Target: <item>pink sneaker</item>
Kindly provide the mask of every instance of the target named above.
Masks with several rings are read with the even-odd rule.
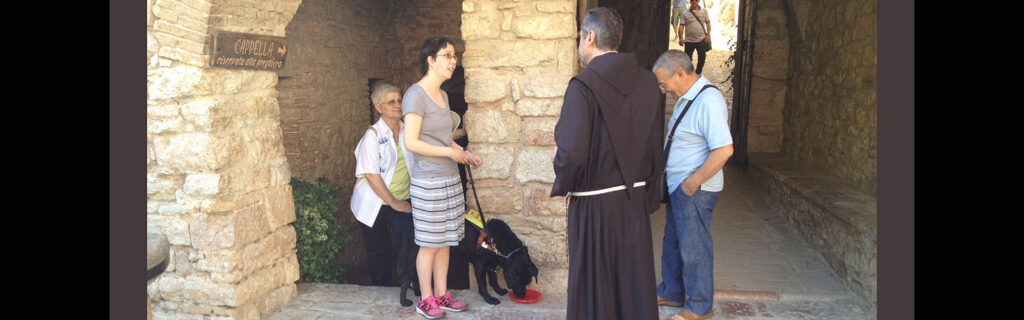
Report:
[[[432,319],[440,317],[444,315],[445,311],[438,307],[438,300],[433,296],[431,296],[426,299],[419,299],[417,306],[417,313],[422,315],[429,319]]]
[[[446,292],[444,296],[436,299],[439,307],[443,309],[448,311],[459,312],[464,310],[468,307],[467,303],[456,299],[450,295],[450,292]]]

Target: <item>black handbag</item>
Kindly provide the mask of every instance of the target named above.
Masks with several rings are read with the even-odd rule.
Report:
[[[711,84],[708,84],[704,86],[692,100],[688,101],[682,112],[675,122],[672,128],[671,133],[668,137],[664,152],[664,164],[661,174],[665,175],[663,181],[663,197],[660,203],[669,203],[669,188],[667,184],[667,176],[664,172],[667,168],[667,162],[674,135],[678,126],[693,102],[694,102],[701,92],[710,87],[718,88]]]

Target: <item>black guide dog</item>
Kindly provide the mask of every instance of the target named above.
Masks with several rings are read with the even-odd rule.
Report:
[[[474,271],[478,287],[478,291],[488,304],[495,305],[501,303],[498,299],[490,295],[487,288],[487,282],[492,286],[497,294],[504,296],[509,291],[501,288],[497,280],[497,268],[501,268],[507,285],[517,297],[524,297],[527,285],[538,276],[538,269],[532,261],[529,255],[528,249],[505,222],[499,219],[485,219],[479,204],[470,166],[466,166],[468,181],[473,188],[474,194],[481,221],[486,221],[483,231],[470,221],[465,221],[464,237],[449,254],[456,255],[461,255],[473,263]],[[404,306],[410,306],[414,302],[405,298],[407,290],[411,287],[416,295],[420,296],[417,280],[402,283],[400,294],[400,303]]]
[[[502,296],[508,293],[508,290],[501,288],[497,280],[497,268],[501,268],[507,285],[517,297],[525,297],[526,288],[538,275],[538,269],[532,261],[529,255],[528,249],[503,220],[490,218],[485,226],[485,236],[481,237],[482,231],[467,220],[464,237],[451,253],[461,255],[473,263],[479,293],[488,304],[495,305],[501,303],[498,299],[490,295],[487,286],[488,282],[496,293]],[[416,296],[420,296],[417,277],[413,276],[413,280],[402,284],[400,292],[400,302],[402,306],[411,306],[414,302],[406,298],[407,289],[412,289]]]
[[[532,261],[529,255],[528,249],[504,221],[497,219],[489,219],[485,226],[482,239],[480,229],[467,221],[465,229],[465,236],[455,249],[472,262],[479,293],[488,304],[495,305],[501,303],[498,299],[490,295],[487,286],[488,282],[496,293],[503,296],[509,291],[501,288],[497,280],[497,267],[502,269],[506,284],[517,297],[525,297],[526,287],[538,276],[538,269]]]
[[[532,261],[529,255],[528,249],[505,222],[499,219],[486,219],[478,198],[472,173],[471,166],[465,166],[469,183],[472,187],[474,198],[479,214],[480,221],[484,223],[482,230],[472,223],[466,222],[465,235],[456,248],[456,254],[463,254],[467,261],[472,261],[479,293],[488,304],[495,305],[501,302],[497,299],[490,295],[487,288],[488,282],[496,293],[502,296],[508,293],[508,290],[502,289],[497,280],[497,267],[502,269],[506,284],[517,297],[524,297],[527,285],[538,276],[538,269]]]

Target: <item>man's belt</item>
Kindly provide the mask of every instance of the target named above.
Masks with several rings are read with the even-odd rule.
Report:
[[[602,194],[620,190],[625,190],[627,186],[623,185],[616,186],[597,190],[577,192],[568,192],[566,196],[590,196]],[[633,184],[634,188],[638,187],[645,186],[647,182],[645,181],[640,181]]]

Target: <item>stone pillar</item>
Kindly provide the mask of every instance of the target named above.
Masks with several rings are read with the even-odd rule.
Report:
[[[568,263],[564,199],[548,197],[554,179],[551,157],[554,146],[553,131],[561,109],[562,99],[569,80],[575,75],[578,64],[576,34],[576,1],[521,1],[469,0],[463,2],[462,36],[466,46],[462,62],[466,72],[466,100],[469,105],[465,118],[465,126],[472,141],[468,148],[486,162],[473,172],[482,208],[486,217],[504,219],[530,249],[531,257],[540,270],[537,284],[531,284],[532,288],[545,292],[565,292],[567,285]],[[466,197],[471,207],[475,206],[471,189]]]
[[[208,64],[211,34],[221,30],[283,37],[285,28],[300,1],[250,1],[154,0],[149,5],[147,39],[147,229],[167,234],[170,245],[170,260],[165,273],[147,286],[153,319],[204,318],[227,319],[258,319],[285,304],[297,294],[298,264],[295,251],[296,233],[290,222],[295,220],[288,164],[283,154],[275,72],[210,68]]]

